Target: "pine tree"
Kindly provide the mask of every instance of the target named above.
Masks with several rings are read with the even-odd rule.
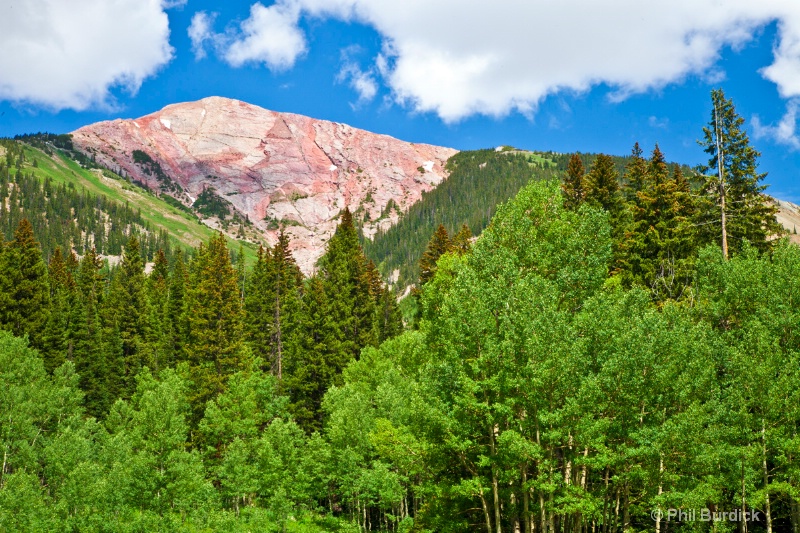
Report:
[[[575,210],[582,204],[585,198],[584,181],[585,169],[581,157],[577,154],[573,154],[569,160],[566,173],[562,185],[562,191],[564,198],[564,206],[566,209]]]
[[[374,335],[373,323],[374,315],[374,302],[370,294],[369,283],[365,276],[366,260],[360,245],[357,232],[350,211],[346,208],[334,234],[328,243],[325,254],[318,261],[331,317],[337,328],[340,348],[351,358],[358,358],[361,348],[368,345],[374,345],[377,341]]]
[[[68,269],[60,247],[57,247],[51,257],[48,269],[48,276],[50,292],[50,311],[43,334],[41,351],[45,361],[45,368],[51,373],[65,361],[66,355],[66,341],[71,305],[76,297],[76,286],[72,274]]]
[[[647,163],[643,157],[643,151],[637,141],[632,149],[630,158],[626,168],[624,177],[625,185],[624,192],[626,200],[630,202],[636,202],[637,197],[637,193],[645,189],[647,185],[648,174]]]
[[[42,335],[46,324],[49,307],[49,291],[47,279],[47,268],[42,257],[41,249],[33,234],[33,228],[27,218],[22,218],[14,234],[14,240],[4,247],[0,256],[0,327],[10,331],[16,336],[29,335],[30,344],[37,349],[42,346]]]
[[[248,366],[248,357],[242,341],[243,326],[240,293],[235,270],[232,265],[225,238],[222,232],[218,234],[199,250],[191,264],[189,287],[186,294],[186,323],[187,327],[186,356],[189,362],[193,385],[192,402],[195,421],[200,419],[207,401],[224,391],[228,376]]]
[[[350,353],[341,346],[339,328],[329,310],[331,306],[325,288],[325,281],[319,276],[314,276],[308,280],[303,296],[296,340],[288,348],[283,386],[290,398],[290,410],[295,421],[309,433],[321,429],[323,416],[321,408],[323,397],[330,386],[341,384],[341,373],[351,358]]]
[[[460,255],[462,255],[469,252],[471,248],[473,235],[468,225],[463,223],[459,230],[453,237],[450,246],[451,250]]]
[[[677,166],[671,176],[661,149],[656,145],[648,165],[644,188],[636,193],[636,198],[632,206],[632,220],[620,248],[620,257],[617,263],[628,285],[637,284],[651,290],[655,299],[660,300],[680,298],[692,280],[695,237],[692,223],[693,209],[691,194],[687,191],[688,183]]]
[[[758,159],[761,154],[752,147],[744,127],[744,120],[736,111],[732,101],[726,98],[722,90],[718,89],[711,92],[712,104],[711,120],[703,130],[703,140],[698,142],[709,156],[708,164],[698,167],[705,176],[704,188],[708,202],[703,211],[701,227],[710,230],[704,232],[704,241],[721,243],[723,254],[727,259],[730,251],[739,251],[745,239],[762,251],[769,247],[769,238],[783,232],[775,218],[777,207],[770,203],[763,193],[767,186],[761,184],[767,174],[758,172]]]
[[[121,263],[112,280],[104,315],[106,322],[107,333],[116,332],[121,340],[124,369],[121,376],[122,382],[119,386],[124,398],[129,398],[136,388],[135,377],[147,362],[145,338],[147,316],[144,312],[146,303],[144,266],[140,251],[139,241],[135,236],[131,236],[126,244]]]
[[[451,242],[447,230],[441,223],[430,240],[419,262],[419,284],[421,288],[434,277],[436,272],[436,263],[440,257],[450,250]]]

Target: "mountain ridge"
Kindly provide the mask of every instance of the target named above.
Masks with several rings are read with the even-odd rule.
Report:
[[[346,207],[356,214],[367,237],[396,223],[399,215],[445,179],[445,163],[457,150],[425,144],[410,143],[339,123],[272,111],[240,101],[219,97],[209,97],[198,101],[173,104],[144,117],[100,122],[82,127],[72,133],[75,147],[101,165],[111,168],[161,194],[172,196],[185,205],[193,205],[204,190],[213,189],[221,205],[227,205],[240,215],[239,223],[250,223],[271,245],[276,242],[278,228],[282,226],[291,238],[293,254],[304,272],[310,272],[335,228],[338,215]],[[231,231],[223,221],[210,216],[204,222],[213,227]]]

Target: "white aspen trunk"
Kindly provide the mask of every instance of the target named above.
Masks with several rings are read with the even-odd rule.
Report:
[[[657,491],[658,496],[661,496],[663,492],[663,485],[662,478],[664,470],[663,454],[660,458],[659,469],[659,478],[658,493]],[[656,513],[656,533],[661,533],[661,522],[662,518],[660,513]]]
[[[767,459],[766,438],[765,421],[762,417],[762,458],[763,480],[766,493],[765,498],[765,513],[766,517],[767,533],[772,533],[772,523],[770,495],[768,490],[769,482]]]
[[[487,533],[492,533],[492,528],[491,519],[487,503],[482,491],[481,489],[480,497],[485,518],[487,530]]]
[[[499,495],[499,484],[495,465],[493,463],[491,469],[492,481],[493,501],[495,525],[496,533],[502,533],[501,517]],[[490,444],[490,452],[493,459],[496,457],[496,452],[495,437],[499,429],[496,424],[489,430]]]
[[[527,533],[533,533],[532,522],[530,516],[530,491],[527,487],[527,464],[524,464],[522,471],[522,483],[523,505],[523,516],[525,531]]]
[[[742,508],[741,507],[742,516],[744,517],[747,509],[746,504],[746,489],[744,471],[744,458],[742,458],[741,479],[741,488],[742,492],[741,496]],[[748,528],[746,520],[743,520],[740,522],[741,526],[741,533],[747,533]]]

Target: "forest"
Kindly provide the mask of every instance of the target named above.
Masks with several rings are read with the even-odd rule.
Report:
[[[149,272],[141,233],[128,232],[119,265],[102,264],[96,250],[40,243],[25,200],[13,203],[14,230],[0,249],[0,531],[242,531],[565,532],[690,531],[788,531],[800,528],[800,388],[800,248],[782,239],[758,169],[758,157],[730,100],[713,91],[714,112],[701,140],[709,161],[689,177],[682,166],[668,164],[657,145],[647,157],[637,143],[622,169],[614,157],[569,155],[559,179],[532,179],[497,209],[477,239],[468,227],[435,229],[419,262],[412,315],[403,317],[395,293],[363,250],[352,214],[345,210],[314,275],[305,277],[293,261],[285,234],[248,266],[219,233],[190,254],[156,248]],[[738,519],[714,522],[669,516],[675,509],[723,512]],[[7,172],[7,189],[22,192],[23,174]],[[43,187],[45,201],[60,192]]]

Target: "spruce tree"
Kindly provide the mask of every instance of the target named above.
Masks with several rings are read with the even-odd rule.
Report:
[[[243,320],[240,293],[236,272],[233,267],[224,235],[219,233],[200,249],[192,262],[189,285],[186,295],[186,317],[187,335],[185,348],[194,386],[191,400],[195,421],[200,420],[207,401],[224,391],[228,376],[248,366],[248,357],[243,345]]]
[[[625,197],[628,202],[636,202],[637,198],[636,194],[646,188],[648,176],[647,163],[643,156],[643,151],[637,141],[632,148],[631,155],[625,169],[624,182],[625,182],[624,193]]]
[[[273,372],[280,380],[283,376],[284,354],[286,345],[295,329],[295,319],[294,315],[298,306],[298,291],[302,282],[303,276],[290,251],[290,244],[288,235],[281,229],[278,237],[278,241],[272,251],[272,266],[273,300],[270,305],[272,316],[272,323],[270,343],[270,361]]]
[[[145,310],[146,303],[144,265],[140,252],[139,240],[132,235],[125,246],[122,260],[112,280],[105,311],[107,334],[118,334],[121,341],[124,368],[119,386],[125,398],[129,398],[136,388],[135,377],[148,362],[145,340],[147,317]]]
[[[651,290],[654,298],[659,301],[680,298],[692,280],[695,237],[692,221],[693,209],[691,194],[686,191],[688,184],[677,166],[671,175],[660,148],[656,145],[648,165],[644,188],[636,193],[636,199],[632,206],[632,220],[620,249],[620,257],[617,263],[627,285],[637,284]]]
[[[295,421],[309,433],[321,429],[323,418],[321,407],[325,393],[331,385],[338,385],[342,383],[341,372],[351,359],[350,353],[341,346],[339,328],[333,315],[328,312],[331,307],[325,287],[325,280],[320,276],[314,276],[308,280],[303,294],[301,311],[299,315],[298,334],[295,341],[288,348],[283,386],[290,399],[290,410]]]
[[[618,174],[616,170],[613,158],[604,154],[599,154],[586,177],[586,189],[585,198],[588,203],[606,210],[609,214],[613,225],[619,216],[623,207],[618,180]]]
[[[272,307],[274,303],[274,292],[272,254],[262,246],[258,249],[257,258],[247,281],[244,303],[245,323],[248,343],[254,356],[260,358],[265,364],[269,364],[271,353],[272,328],[274,315]]]
[[[419,284],[421,288],[434,277],[436,272],[436,264],[439,258],[444,254],[450,250],[451,242],[447,230],[441,223],[427,244],[426,249],[419,262]]]
[[[74,362],[76,371],[80,378],[79,384],[84,393],[84,403],[89,414],[98,418],[103,417],[111,403],[116,399],[115,392],[110,391],[109,375],[116,376],[122,373],[122,362],[119,354],[115,354],[107,359],[108,353],[104,348],[102,327],[99,312],[104,283],[104,279],[99,275],[102,264],[94,249],[90,249],[83,257],[78,268],[76,297],[70,311],[69,324],[66,335],[66,354],[68,359]]]
[[[704,189],[707,201],[702,214],[700,227],[705,230],[703,236],[705,242],[721,243],[725,257],[741,249],[745,239],[761,250],[769,248],[769,238],[782,233],[782,229],[775,219],[777,209],[764,194],[767,185],[761,184],[767,173],[758,173],[758,159],[761,154],[752,147],[744,126],[744,119],[736,111],[731,99],[726,98],[722,90],[718,89],[711,92],[712,106],[711,119],[703,131],[703,139],[698,142],[709,156],[708,164],[699,166],[699,171],[705,175]]]
[[[329,312],[336,326],[340,349],[350,358],[357,358],[362,347],[376,344],[373,327],[374,311],[374,302],[370,294],[369,282],[365,276],[366,260],[360,245],[357,232],[350,211],[346,208],[342,214],[341,220],[334,234],[328,243],[325,254],[319,260],[319,268],[325,290]]]
[[[582,204],[585,198],[585,191],[584,182],[585,168],[579,154],[573,154],[569,160],[566,173],[562,185],[562,191],[564,198],[563,204],[566,209],[575,210]]]
[[[14,233],[14,239],[1,251],[0,260],[0,327],[10,331],[16,336],[29,335],[30,344],[36,348],[42,348],[42,336],[46,325],[49,308],[49,291],[47,279],[47,268],[43,259],[40,247],[33,234],[33,228],[27,218],[22,218]]]
[[[462,255],[469,252],[471,248],[473,235],[468,225],[463,223],[459,230],[453,237],[450,244],[451,250],[460,255]]]
[[[175,255],[173,271],[168,283],[169,289],[166,313],[166,332],[169,352],[167,356],[170,361],[175,362],[185,360],[185,354],[183,347],[187,336],[186,329],[186,316],[184,310],[185,303],[184,299],[186,290],[187,273],[182,251],[178,249]]]
[[[42,353],[45,363],[45,368],[51,373],[65,361],[66,355],[66,340],[71,306],[76,296],[76,286],[72,274],[68,269],[60,247],[57,247],[52,255],[48,268],[48,276],[50,292],[50,311],[43,334],[42,343]]]
[[[146,354],[142,362],[156,372],[173,365],[169,334],[169,323],[167,317],[169,290],[169,265],[163,249],[158,249],[155,255],[153,269],[147,279],[145,286],[146,297],[145,338]]]

